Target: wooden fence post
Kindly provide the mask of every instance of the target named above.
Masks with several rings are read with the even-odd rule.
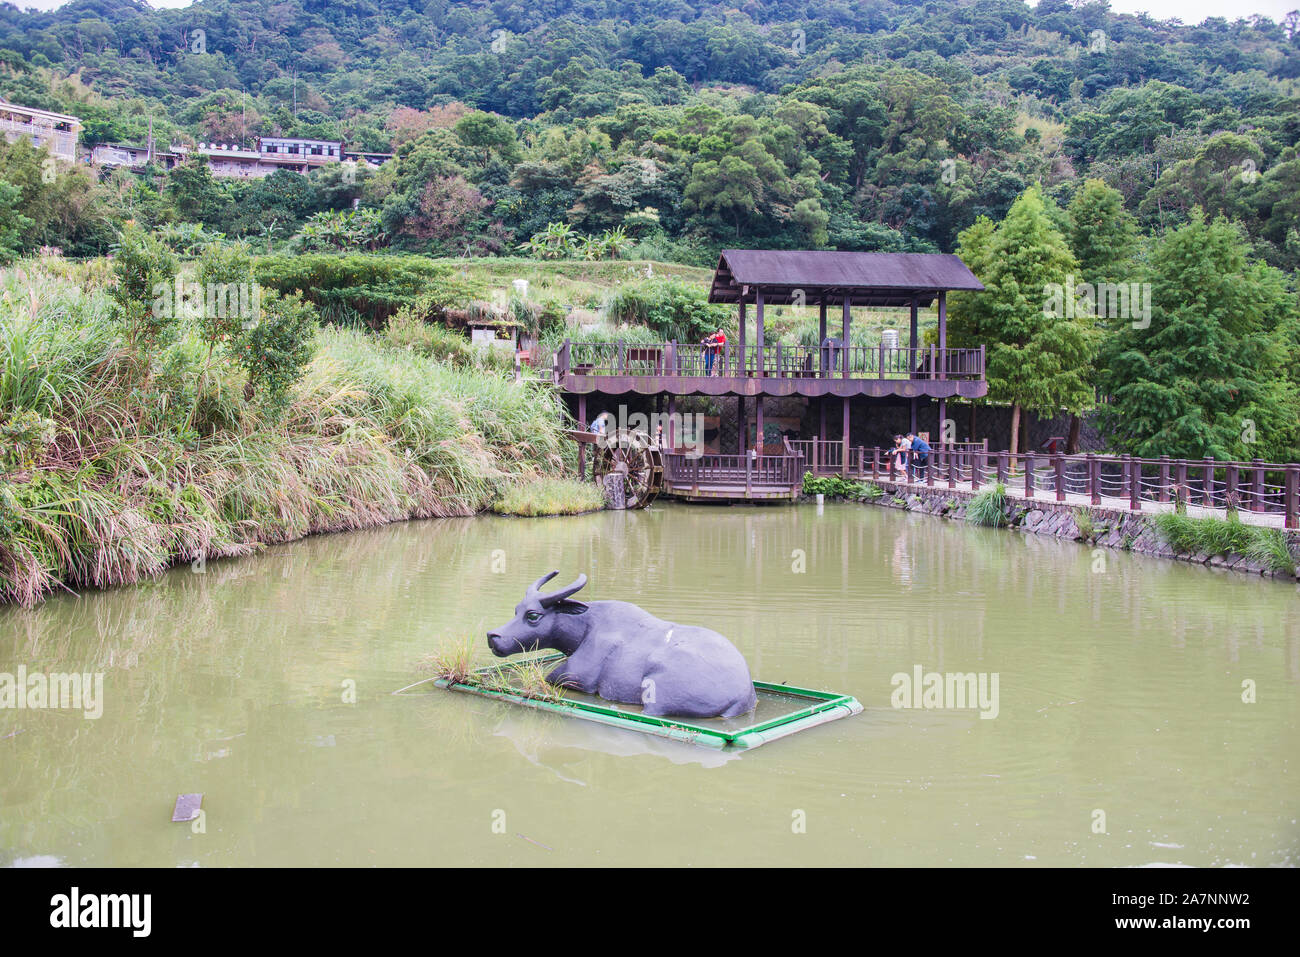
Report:
[[[1158,487],[1158,501],[1162,503],[1167,503],[1170,499],[1169,484],[1170,486],[1170,460],[1168,455],[1161,455],[1160,460]]]
[[[1101,504],[1100,483],[1100,463],[1093,453],[1087,453],[1086,458],[1087,462],[1090,502],[1094,507]]]
[[[1034,457],[1031,453],[1024,456],[1025,466],[1025,495],[1027,499],[1033,499],[1035,490],[1034,485]]]
[[[1285,515],[1284,528],[1289,529],[1297,529],[1297,498],[1300,493],[1300,466],[1292,464],[1286,466],[1284,481],[1284,511]]]
[[[1131,460],[1130,495],[1129,507],[1131,511],[1141,512],[1141,458],[1135,457]]]
[[[1066,499],[1065,482],[1065,464],[1063,456],[1059,454],[1053,455],[1054,461],[1055,480],[1056,490],[1055,497],[1057,502],[1064,502]]]

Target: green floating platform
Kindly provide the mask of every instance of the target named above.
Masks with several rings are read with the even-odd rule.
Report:
[[[516,691],[509,677],[521,667],[556,662],[565,656],[553,654],[480,669],[474,674],[491,676],[493,688],[470,682],[454,682],[441,678],[434,681],[437,686],[575,718],[719,749],[750,749],[804,730],[862,712],[863,708],[855,697],[759,681],[754,682],[758,703],[755,711],[738,719],[699,719],[687,720],[646,715],[634,706],[617,704],[571,690],[558,699],[532,696]]]

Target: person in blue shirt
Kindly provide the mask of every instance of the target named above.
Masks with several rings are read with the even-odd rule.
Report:
[[[922,474],[928,465],[930,447],[924,439],[914,433],[909,433],[907,437],[908,448],[910,452],[909,460],[916,472]]]

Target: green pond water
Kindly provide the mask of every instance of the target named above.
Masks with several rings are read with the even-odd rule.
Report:
[[[0,609],[0,673],[103,672],[103,715],[95,720],[71,710],[0,710],[0,865],[694,865],[787,863],[853,865],[1295,865],[1300,858],[1300,596],[1291,585],[859,505],[735,508],[663,504],[643,512],[527,520],[492,517],[424,522],[306,540],[245,559],[177,569],[146,585],[53,599],[35,610]],[[455,637],[482,634],[509,620],[528,583],[550,568],[591,577],[582,599],[630,599],[663,618],[711,626],[737,643],[758,679],[856,695],[866,711],[747,752],[719,752],[449,692],[391,694],[421,677],[420,659]],[[998,674],[997,717],[969,708],[893,708],[894,674],[922,671]],[[202,827],[169,820],[177,795],[203,793]],[[1243,682],[1252,682],[1256,703],[1243,703]]]

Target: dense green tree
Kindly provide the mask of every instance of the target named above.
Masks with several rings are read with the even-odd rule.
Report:
[[[1078,275],[1078,264],[1065,239],[1049,215],[1039,188],[1027,189],[996,228],[983,218],[962,234],[960,253],[985,286],[983,294],[955,296],[949,323],[949,339],[951,346],[986,344],[989,399],[1010,403],[1012,410],[1011,453],[1018,452],[1019,424],[1023,408],[1049,414],[1064,409],[1076,413],[1092,401],[1089,373],[1095,342],[1092,317],[1050,307],[1054,290],[1062,290],[1071,275]]]
[[[1297,303],[1279,270],[1248,259],[1248,247],[1238,227],[1221,217],[1209,223],[1197,208],[1187,224],[1166,234],[1151,252],[1152,315],[1149,322],[1122,324],[1103,347],[1101,384],[1112,397],[1101,413],[1101,424],[1114,447],[1138,455],[1198,458],[1290,460],[1297,454],[1300,402],[1293,365],[1296,348]]]

